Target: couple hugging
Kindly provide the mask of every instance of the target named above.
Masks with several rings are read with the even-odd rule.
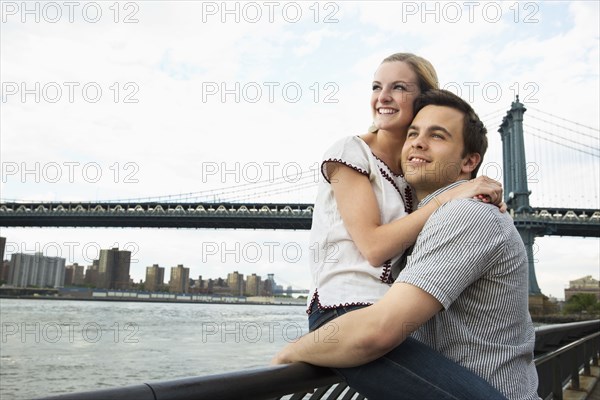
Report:
[[[332,244],[336,246],[336,260],[326,256],[311,261],[312,287],[308,310],[310,333],[283,348],[273,359],[272,364],[303,362],[332,368],[354,388],[369,399],[537,399],[537,375],[533,359],[535,335],[528,309],[528,270],[525,248],[503,202],[501,184],[489,178],[476,175],[487,148],[486,128],[468,103],[450,92],[438,89],[437,75],[430,62],[411,53],[397,53],[383,60],[375,73],[371,101],[373,124],[366,134],[341,139],[326,152],[321,166],[324,179],[319,183],[310,240],[325,249]]]

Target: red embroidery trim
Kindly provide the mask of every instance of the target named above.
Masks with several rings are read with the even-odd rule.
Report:
[[[391,183],[398,193],[402,196],[401,192],[399,188],[393,179],[394,178],[391,178],[387,172],[381,168],[380,167],[380,171],[383,176],[387,181]]]
[[[382,273],[380,276],[380,280],[384,283],[389,284],[393,283],[393,278],[391,272],[391,260],[387,260],[384,264]]]
[[[333,158],[329,158],[331,159],[324,160],[321,165],[321,172],[325,180],[329,183],[331,183],[324,171],[324,169],[325,163],[330,162],[334,162],[342,164],[351,168],[364,175],[369,176],[368,172],[360,168],[346,162],[340,159]]]
[[[371,154],[386,167],[395,177],[404,177],[402,170],[399,174],[394,173],[394,172],[383,160],[378,157],[373,153]]]
[[[409,185],[408,184],[405,188],[405,198],[404,196],[405,202],[405,208],[408,214],[412,213],[413,209],[413,202],[412,191]]]
[[[406,186],[404,192],[404,197],[396,183],[393,179],[384,169],[380,168],[380,171],[383,177],[389,182],[390,182],[403,199],[407,213],[411,213],[413,209],[413,205],[412,192],[409,186]]]
[[[307,314],[310,315],[310,311],[315,301],[317,302],[317,306],[319,310],[327,310],[336,309],[341,307],[358,306],[368,306],[373,304],[374,303],[361,302],[357,302],[347,303],[331,306],[323,306],[320,302],[319,298],[318,297],[318,292],[316,289],[315,292],[312,298],[307,310],[306,311]]]

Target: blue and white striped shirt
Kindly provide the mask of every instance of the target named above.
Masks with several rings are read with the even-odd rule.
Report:
[[[526,251],[522,240],[509,215],[501,213],[497,207],[471,199],[452,200],[443,205],[431,215],[417,239],[414,248],[396,282],[407,282],[433,295],[445,308],[414,333],[413,337],[474,372],[488,381],[510,399],[539,399],[537,392],[538,380],[533,358],[535,334],[528,308],[528,267]],[[435,196],[463,182],[461,181],[441,189],[425,198],[418,206],[423,206]]]

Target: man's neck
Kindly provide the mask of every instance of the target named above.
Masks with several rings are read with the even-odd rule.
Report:
[[[444,188],[451,186],[458,182],[464,183],[470,179],[470,175],[463,173],[458,176],[454,182],[449,182],[445,184],[441,183],[435,186],[435,182],[422,182],[422,184],[413,184],[413,188],[414,188],[417,199],[417,203],[425,199],[430,195]]]
[[[431,187],[427,188],[415,188],[415,190],[418,202],[418,207],[422,207],[430,201],[431,201],[434,195],[437,195],[451,189],[452,188],[468,181],[468,179],[462,179],[457,181],[436,189]]]
[[[419,189],[415,188],[415,192],[417,200],[417,204],[431,194],[435,192],[435,190],[429,189]]]

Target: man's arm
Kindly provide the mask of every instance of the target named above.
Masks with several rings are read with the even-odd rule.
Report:
[[[297,341],[288,345],[273,358],[272,364],[282,364],[296,362],[305,362],[316,365],[334,367],[351,367],[364,364],[380,357],[387,353],[404,341],[410,334],[443,308],[433,296],[415,286],[404,283],[395,283],[383,298],[371,306],[345,314],[315,331],[304,336]]]

